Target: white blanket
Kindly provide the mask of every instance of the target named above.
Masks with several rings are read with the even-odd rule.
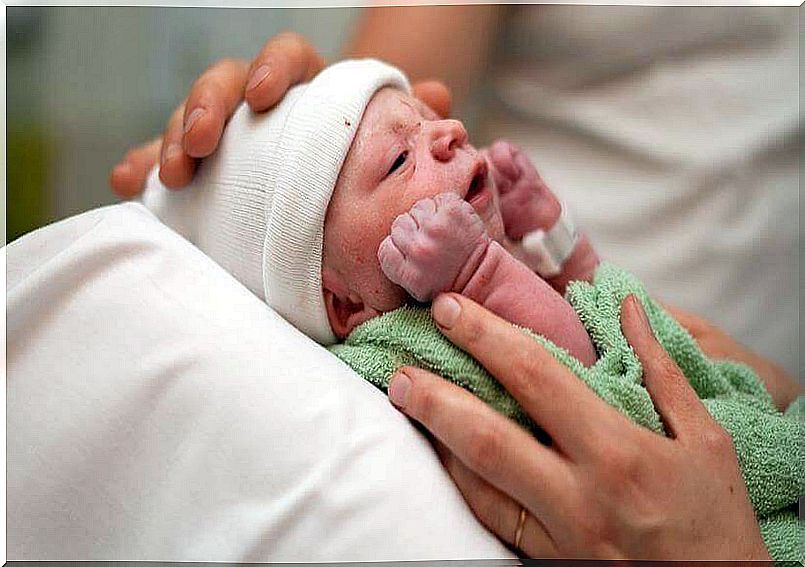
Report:
[[[502,545],[478,524],[423,436],[372,387],[334,357],[291,327],[224,271],[136,203],[101,208],[46,227],[6,247],[8,332],[7,438],[7,555],[10,560],[65,559],[267,561],[312,561],[513,557]]]

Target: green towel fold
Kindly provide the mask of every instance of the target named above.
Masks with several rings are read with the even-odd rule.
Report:
[[[623,300],[632,292],[641,300],[657,338],[681,369],[711,414],[732,436],[742,471],[767,547],[775,560],[805,560],[805,523],[796,516],[797,501],[805,492],[805,419],[801,397],[784,415],[776,409],[770,396],[754,372],[746,366],[734,362],[711,360],[703,354],[692,337],[649,296],[637,278],[610,264],[602,264],[596,272],[594,283],[572,282],[566,296],[590,335],[600,359],[588,369],[566,351],[544,338],[525,330],[608,403],[639,424],[663,434],[663,426],[647,391],[641,384],[642,367],[620,329],[620,308]],[[414,365],[430,370],[464,387],[505,415],[537,433],[538,429],[510,395],[471,357],[448,341],[438,330],[426,308],[404,307],[366,322],[354,330],[343,344],[330,347],[335,354],[368,380],[385,391],[390,377],[401,366]]]

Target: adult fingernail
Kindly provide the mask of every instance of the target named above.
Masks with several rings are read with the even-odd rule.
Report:
[[[646,314],[641,304],[636,295],[632,294],[627,298],[630,302],[630,308],[633,312],[639,319],[643,326],[650,329],[650,324]]]
[[[409,395],[412,384],[411,380],[407,375],[402,372],[398,372],[391,378],[388,389],[388,394],[389,398],[394,405],[401,409],[405,409],[408,403]]]
[[[184,132],[186,133],[190,131],[195,123],[206,113],[206,109],[200,107],[195,109],[189,114],[185,120],[184,127]]]
[[[451,329],[456,322],[460,314],[461,308],[459,303],[449,295],[443,294],[436,298],[432,307],[432,314],[437,323],[445,329]]]
[[[162,162],[163,164],[168,161],[183,153],[182,147],[179,143],[173,142],[166,149],[163,155]]]
[[[248,91],[254,89],[264,81],[268,76],[271,72],[271,68],[268,64],[263,64],[254,71],[251,76],[247,84],[246,90]]]

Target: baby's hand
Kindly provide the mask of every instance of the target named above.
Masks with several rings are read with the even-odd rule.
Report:
[[[556,225],[562,212],[562,204],[541,178],[531,162],[522,150],[505,141],[498,141],[482,152],[490,165],[490,172],[500,194],[500,208],[506,234],[513,244],[509,251],[534,270],[540,273],[541,258],[523,250],[519,243],[525,235],[538,230],[548,232]],[[542,274],[553,287],[563,295],[568,283],[573,280],[591,280],[600,260],[585,233],[579,233],[574,249],[562,265],[558,274]]]
[[[505,230],[508,237],[514,241],[519,241],[528,233],[538,229],[548,230],[555,224],[561,214],[561,203],[540,177],[530,160],[519,148],[506,141],[497,141],[483,152],[490,166],[490,172],[500,194],[500,207]]]
[[[422,199],[413,206],[410,211],[397,217],[392,225],[390,235],[384,239],[378,250],[378,258],[384,274],[393,282],[401,286],[414,298],[423,302],[431,301],[439,292],[459,289],[462,281],[466,281],[479,265],[489,244],[490,240],[483,223],[472,207],[455,193],[442,193],[433,198]]]

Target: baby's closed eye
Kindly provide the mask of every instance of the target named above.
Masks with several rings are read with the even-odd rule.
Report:
[[[386,175],[387,176],[391,175],[395,171],[404,165],[408,157],[408,151],[406,150],[399,154],[391,166],[389,170]]]

